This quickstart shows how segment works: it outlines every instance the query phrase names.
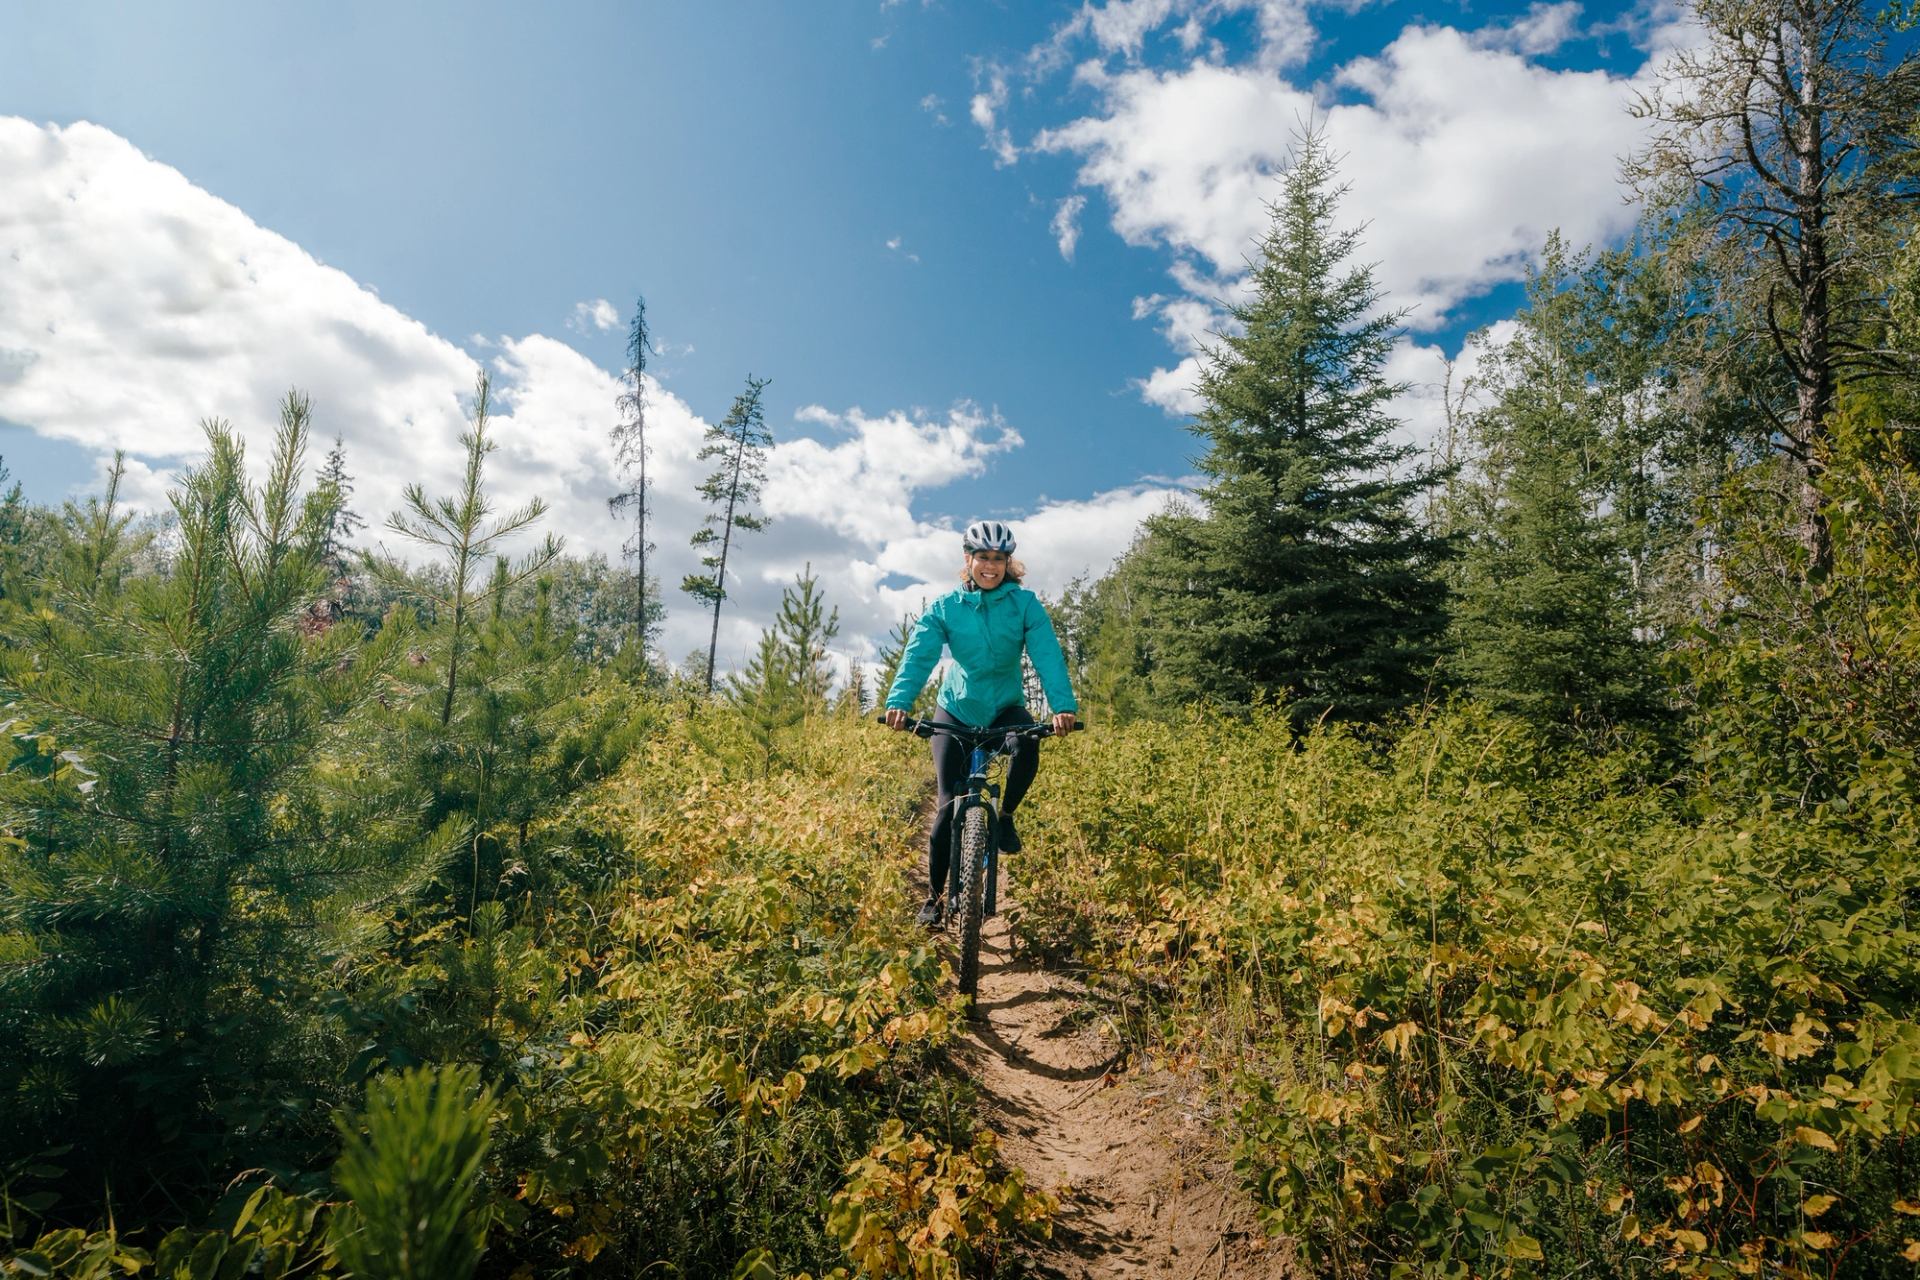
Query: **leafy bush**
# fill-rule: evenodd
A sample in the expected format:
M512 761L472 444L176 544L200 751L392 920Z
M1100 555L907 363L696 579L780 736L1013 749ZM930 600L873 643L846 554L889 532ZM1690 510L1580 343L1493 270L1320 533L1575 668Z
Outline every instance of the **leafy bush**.
M1903 1269L1917 1179L1904 1160L1904 1140L1920 1127L1920 963L1907 913L1917 891L1920 835L1908 825L1861 830L1831 819L1657 784L1649 753L1633 740L1550 747L1520 722L1465 707L1418 724L1381 755L1338 732L1318 733L1296 752L1277 713L1244 724L1201 716L1100 735L1056 755L1030 809L1035 830L1017 936L1030 948L1070 949L1152 994L1164 1049L1210 1062L1233 1099L1240 1168L1277 1229L1300 1234L1322 1261L1342 1271L1412 1268L1441 1274L1628 1273L1655 1267L1700 1274L1824 1274L1840 1256L1854 1275Z

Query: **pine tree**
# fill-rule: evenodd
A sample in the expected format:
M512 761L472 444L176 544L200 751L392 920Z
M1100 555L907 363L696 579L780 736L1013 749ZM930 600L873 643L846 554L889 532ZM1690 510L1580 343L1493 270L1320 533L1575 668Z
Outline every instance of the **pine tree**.
M724 421L708 429L699 460L720 459L719 464L697 490L714 509L689 541L704 552L701 563L709 573L685 576L681 589L712 609L712 627L706 663L705 691L713 692L721 603L726 599L726 570L735 531L751 532L765 529L769 519L751 510L765 478L765 455L773 442L764 422L761 395L769 380L750 377Z
M1642 684L1642 655L1634 637L1635 609L1622 542L1635 537L1634 515L1614 500L1627 486L1614 466L1612 405L1593 375L1591 292L1582 276L1583 258L1569 254L1556 234L1529 280L1516 335L1486 358L1480 386L1491 402L1467 417L1467 431L1478 454L1477 472L1463 486L1460 515L1467 541L1456 572L1453 668L1470 690L1489 702L1551 723L1582 713L1614 716L1633 709Z
M336 578L345 577L348 572L347 545L366 524L365 520L349 506L355 485L346 467L343 439L337 436L317 479L319 487L331 489L336 496L337 505L326 533L324 555Z
M478 575L495 554L495 547L539 521L547 509L538 497L518 509L492 521L493 504L484 486L485 459L497 447L487 435L491 383L484 371L477 378L473 426L460 437L467 454L462 487L456 496L430 499L417 481L404 490L405 508L390 515L388 529L439 552L447 573L444 591L389 559L375 561L375 570L386 582L424 596L445 614L445 671L439 716L443 728L451 721L465 654L476 611L484 612L497 594L539 574L560 554L562 543L552 535L505 575L496 574L489 585L481 588Z
M885 641L879 647L880 672L876 685L878 697L883 703L903 662L908 645L920 615L917 611L910 611L901 617ZM928 696L924 691L921 699L923 704Z
M628 339L626 382L617 404L622 417L611 433L615 463L627 487L608 501L609 510L616 518L629 513L634 526L622 549L632 566L633 604L631 619L631 643L643 666L656 619L649 608L647 556L653 547L648 534L648 462L651 450L646 435L645 371L651 348L644 297L638 299Z
M0 694L12 707L13 766L0 778L0 918L7 921L8 962L0 973L0 1090L22 1103L22 1122L82 1148L76 1160L123 1196L215 1162L223 1130L208 1100L235 1105L297 1087L288 1015L273 995L302 980L320 929L398 873L363 859L354 826L339 820L331 789L345 780L315 764L339 720L372 701L397 654L392 635L366 646L347 627L310 635L297 622L326 577L322 551L334 504L329 489L300 493L309 411L305 398L289 394L264 485L249 485L241 443L223 423L207 424L208 460L186 473L172 499L179 523L168 570L120 579L129 547L114 468L105 500L69 508L45 601L0 648ZM75 1107L76 1100L110 1098L115 1105Z
M35 510L27 501L21 484L16 480L0 499L0 600L23 604L29 594L36 557L32 541ZM12 474L0 460L0 485L4 485Z
M1240 706L1266 695L1289 695L1298 722L1322 716L1372 720L1421 696L1440 653L1445 590L1435 570L1443 547L1414 520L1413 504L1437 479L1411 446L1394 443L1387 404L1404 389L1386 379L1384 369L1401 316L1384 310L1371 268L1345 266L1359 244L1359 231L1335 229L1342 188L1321 137L1304 135L1252 270L1253 298L1230 309L1236 327L1208 351L1198 387L1203 403L1192 429L1206 444L1204 514L1172 512L1150 522L1146 556L1157 564L1148 577L1159 692L1170 701L1203 698Z
M753 747L755 770L762 777L769 776L782 758L780 739L783 733L804 722L810 710L803 688L804 673L794 668L793 655L776 627L763 631L758 648L743 670L728 677L727 698L740 713L740 723Z
M72 501L64 502L60 523L61 533L51 569L65 591L106 599L118 594L131 563L151 540L151 535L132 530L136 514L122 510L118 494L125 475L125 451L116 449L109 468L104 496L89 496L83 506Z
M811 709L825 708L834 679L829 647L839 632L838 608L827 611L819 587L819 582L809 563L792 586L784 590L773 631L785 656L785 666L804 703Z

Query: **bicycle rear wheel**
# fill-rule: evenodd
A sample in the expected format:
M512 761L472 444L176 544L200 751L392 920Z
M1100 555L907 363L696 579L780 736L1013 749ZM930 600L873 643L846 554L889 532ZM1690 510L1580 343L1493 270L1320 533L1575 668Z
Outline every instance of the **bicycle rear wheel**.
M957 855L960 859L960 880L958 901L954 905L960 921L959 952L960 965L958 977L960 992L969 997L977 997L980 968L980 941L983 916L984 874L992 825L990 811L982 805L966 809Z

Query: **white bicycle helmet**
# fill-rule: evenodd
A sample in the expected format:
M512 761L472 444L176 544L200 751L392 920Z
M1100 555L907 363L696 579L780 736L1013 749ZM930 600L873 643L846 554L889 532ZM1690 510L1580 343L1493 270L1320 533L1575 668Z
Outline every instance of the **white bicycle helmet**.
M1017 546L1011 527L1001 522L993 520L981 520L968 525L963 535L963 549L968 552L995 551L1011 554Z

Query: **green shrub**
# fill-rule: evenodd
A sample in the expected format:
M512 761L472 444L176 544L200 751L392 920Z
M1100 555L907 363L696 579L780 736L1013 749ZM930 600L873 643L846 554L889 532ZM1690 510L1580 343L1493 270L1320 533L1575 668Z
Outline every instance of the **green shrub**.
M334 1218L333 1243L341 1262L354 1274L392 1280L459 1280L472 1274L485 1248L488 1216L478 1192L495 1104L491 1093L480 1091L478 1069L462 1066L416 1069L377 1078L368 1085L365 1113L338 1122L344 1146L334 1176L352 1207Z

